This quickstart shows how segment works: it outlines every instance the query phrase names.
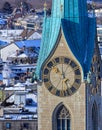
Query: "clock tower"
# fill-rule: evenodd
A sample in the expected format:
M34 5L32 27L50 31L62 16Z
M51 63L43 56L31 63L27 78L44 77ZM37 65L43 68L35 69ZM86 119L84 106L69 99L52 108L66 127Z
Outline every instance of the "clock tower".
M92 62L92 58L94 53L97 55L94 51L96 39L96 25L94 17L88 17L87 10L86 0L53 0L52 5L52 11L51 16L46 16L46 9L44 18L43 25L42 41L38 60L36 72L39 78L42 82L38 86L38 130L96 130L100 130L99 115L100 94L99 95L100 82L97 88L98 93L92 95L91 91L96 91L96 89L93 85L93 74L93 70L94 62ZM94 109L97 113L97 115L94 115ZM99 79L100 80L97 74L98 83ZM91 114L89 114L90 112L91 110ZM96 79L95 84L96 86Z

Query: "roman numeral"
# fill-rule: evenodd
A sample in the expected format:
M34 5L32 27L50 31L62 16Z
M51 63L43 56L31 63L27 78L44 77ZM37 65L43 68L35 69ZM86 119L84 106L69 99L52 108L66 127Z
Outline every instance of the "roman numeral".
M53 87L51 91L52 94L56 94L56 90L57 92L56 88Z
M81 79L81 75L75 75L75 79Z
M77 89L78 89L80 85L76 82L74 82L73 87Z

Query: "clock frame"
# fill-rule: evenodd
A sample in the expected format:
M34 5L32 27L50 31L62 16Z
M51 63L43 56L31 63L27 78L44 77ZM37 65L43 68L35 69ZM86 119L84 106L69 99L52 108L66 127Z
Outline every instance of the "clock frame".
M45 64L42 75L42 78L46 88L54 95L62 97L70 96L76 92L79 88L81 84L81 73L80 68L75 61L67 57L61 56L60 57L56 57L50 60L50 61Z

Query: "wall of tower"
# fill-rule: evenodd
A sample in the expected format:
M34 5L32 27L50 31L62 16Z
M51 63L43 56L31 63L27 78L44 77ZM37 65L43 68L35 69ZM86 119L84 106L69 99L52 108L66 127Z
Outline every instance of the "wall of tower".
M86 130L86 104L85 100L86 101L85 89L85 85L83 82L82 85L80 87L79 91L77 92L73 95L69 97L63 97L63 98L52 95L45 87L43 83L42 86L38 86L38 130L53 130L51 126L55 124L52 124L52 118L53 112L58 104L62 102L69 111L71 115L71 130Z
M41 86L38 86L38 130L53 130L51 126L55 124L52 124L52 116L55 109L58 104L63 103L65 106L69 111L71 115L71 130L86 130L86 89L85 84L83 81L80 87L76 93L71 96L67 97L59 97L52 94L48 91L44 85L44 83L43 82ZM64 38L64 36L61 36L59 43L55 51L51 57L49 58L52 58L58 56L65 56L69 57L74 60L79 64L77 60L75 59L74 55L73 55L68 47Z

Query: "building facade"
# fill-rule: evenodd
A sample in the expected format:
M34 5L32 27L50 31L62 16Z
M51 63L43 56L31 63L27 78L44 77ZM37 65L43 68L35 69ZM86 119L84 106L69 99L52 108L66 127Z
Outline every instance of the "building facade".
M59 0L54 0L52 4L52 13L50 17L46 17L46 9L45 12L42 41L36 72L41 80L42 80L42 84L38 86L38 130L97 130L102 130L101 121L101 91L101 63L96 37L96 24L94 15L93 13L93 17L88 17L86 4L86 0L76 0L72 1L68 0L64 0L58 1Z
M34 120L30 119L32 120L24 119L20 120L22 119L18 120L7 119L3 120L0 120L0 129L3 130L15 130L13 129L18 130L37 130L37 119L32 119Z

